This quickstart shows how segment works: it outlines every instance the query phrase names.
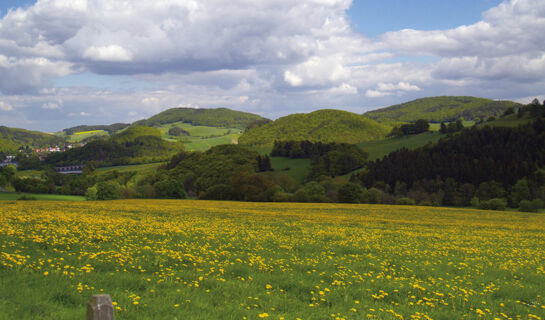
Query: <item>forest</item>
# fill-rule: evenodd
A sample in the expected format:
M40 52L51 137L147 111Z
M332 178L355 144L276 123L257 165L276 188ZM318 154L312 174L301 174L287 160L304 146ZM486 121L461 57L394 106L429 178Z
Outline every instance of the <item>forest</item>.
M90 200L102 200L122 198L192 198L217 200L373 203L413 205L477 207L483 209L503 210L509 207L531 212L543 208L545 199L545 108L538 101L518 109L506 110L504 115L521 119L534 119L521 126L506 127L488 125L488 121L465 129L459 121L441 125L444 136L439 141L411 150L403 148L374 161L369 161L367 153L357 145L345 143L280 140L275 141L269 154L260 154L248 146L232 144L215 146L204 152L184 151L181 145L161 140L159 132L154 128L134 126L107 139L89 142L85 147L51 155L41 162L36 158L20 158L19 170L32 169L45 171L41 177L21 177L12 165L0 170L0 185L21 192L85 195ZM297 182L283 170L273 170L270 157L282 157L288 159L310 159L310 170L303 183ZM154 170L138 171L98 170L107 165L141 163L162 161ZM82 175L62 175L53 171L54 166L84 163L85 167ZM405 126L408 134L428 130L428 122L424 120Z

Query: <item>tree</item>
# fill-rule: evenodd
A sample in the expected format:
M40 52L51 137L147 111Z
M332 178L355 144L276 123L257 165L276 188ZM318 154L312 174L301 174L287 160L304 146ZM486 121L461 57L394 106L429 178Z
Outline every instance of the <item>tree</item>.
M102 181L104 182L99 182L96 187L97 190L96 195L97 200L111 200L118 199L119 197L119 185L116 183L112 181Z
M154 190L156 197L160 198L169 199L184 199L187 195L185 191L182 183L175 179L168 179L159 181L154 184Z
M414 125L415 125L415 131L417 134L429 131L429 126L430 126L427 120L421 119L420 119L416 121Z
M189 136L190 134L189 132L179 127L175 126L173 126L168 130L168 134L172 136L180 136L184 135Z
M359 185L354 183L348 182L341 187L338 192L338 198L339 202L346 203L360 203L360 200L362 196L362 189Z
M530 196L531 196L529 187L528 182L525 178L518 180L516 184L514 185L510 194L509 197L511 204L512 207L517 207L518 204L523 200L530 200Z
M440 128L439 132L445 134L443 133L447 133L447 127L444 122L441 122L440 124Z

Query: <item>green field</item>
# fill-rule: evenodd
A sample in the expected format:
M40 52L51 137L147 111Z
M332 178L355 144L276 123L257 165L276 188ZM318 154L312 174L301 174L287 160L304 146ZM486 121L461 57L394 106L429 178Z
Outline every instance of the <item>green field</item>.
M44 179L44 177L45 171L41 170L21 170L23 171L18 171L16 172L16 176L20 178L29 178L40 179Z
M118 166L104 167L96 169L97 172L107 172L111 171L116 170L120 172L128 172L132 171L143 172L148 172L153 171L159 167L161 165L165 163L149 163L149 164L127 165L122 166Z
M475 125L476 122L471 120L463 120L462 123L464 127L464 128L468 128L474 125ZM439 131L440 129L440 123L430 123L430 131ZM445 122L445 124L448 124L450 122Z
M440 139L446 136L437 132L428 132L423 134L405 136L376 141L372 141L356 144L362 149L369 153L369 160L374 160L379 159L392 152L402 148L415 149L431 142L432 143L436 142Z
M294 159L283 157L271 157L271 165L273 169L277 172L286 174L292 178L299 183L303 183L305 179L308 175L310 171L311 159Z
M202 126L196 126L182 122L171 123L162 125L158 128L161 132L163 139L174 141L178 140L183 142L185 150L192 151L205 151L212 147L217 145L237 143L242 131L236 128L225 128ZM176 126L189 132L191 136L174 136L168 135L168 130L174 126Z
M543 319L545 315L545 249L545 215L539 214L405 206L222 202L178 200L166 201L132 200L104 202L0 202L0 313L3 319L84 319L85 303L92 294L109 293L116 305L116 319L504 319Z
M64 138L69 142L73 143L77 143L91 137L108 137L109 135L110 134L106 131L102 130L91 130L93 131L83 132L78 132L74 134L70 135L67 135L63 132L58 133L57 135Z
M0 192L0 200L16 200L23 196L32 197L37 200L56 201L82 201L86 199L81 196L67 195L45 194L18 193L4 192Z

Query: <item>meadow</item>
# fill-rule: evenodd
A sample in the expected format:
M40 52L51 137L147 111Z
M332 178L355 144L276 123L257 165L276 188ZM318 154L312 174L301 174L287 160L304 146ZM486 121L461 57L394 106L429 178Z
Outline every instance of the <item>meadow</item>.
M217 145L237 143L242 133L240 129L234 128L225 128L205 126L194 125L182 122L176 122L172 123L164 124L158 127L161 132L163 139L171 141L175 141L179 140L183 142L185 150L190 151L205 151L212 147ZM181 128L190 133L190 136L170 136L167 131L174 126Z
M108 202L0 202L0 313L4 319L83 319L85 314L85 303L93 293L109 293L116 304L116 319L472 319L545 319L545 215L523 213L406 206L224 202L181 200L125 200Z

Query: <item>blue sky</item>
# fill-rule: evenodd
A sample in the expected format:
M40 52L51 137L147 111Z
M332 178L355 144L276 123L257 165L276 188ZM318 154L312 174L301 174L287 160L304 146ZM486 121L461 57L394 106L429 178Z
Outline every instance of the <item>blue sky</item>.
M376 0L355 0L348 12L349 16L357 30L369 36L373 37L386 32L399 30L408 28L422 30L448 29L457 27L461 25L468 25L479 21L483 12L503 2L498 0L464 0L448 1L426 0L388 0L384 1Z
M526 102L536 97L544 98L545 74L545 2L541 0L461 0L457 1L403 0L380 1L374 0L263 0L252 2L241 0L218 1L198 0L113 1L107 0L58 0L20 1L1 0L0 9L0 125L52 131L80 124L100 124L135 121L172 107L226 107L259 114L272 119L296 112L308 112L323 108L338 108L358 113L427 96L448 95L466 95ZM7 15L8 8L22 8Z

